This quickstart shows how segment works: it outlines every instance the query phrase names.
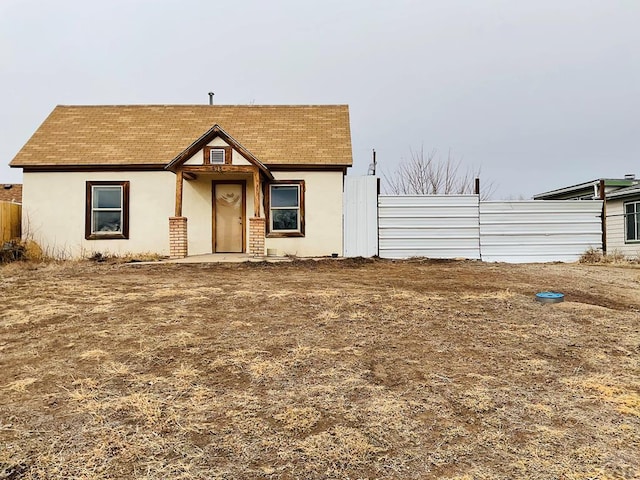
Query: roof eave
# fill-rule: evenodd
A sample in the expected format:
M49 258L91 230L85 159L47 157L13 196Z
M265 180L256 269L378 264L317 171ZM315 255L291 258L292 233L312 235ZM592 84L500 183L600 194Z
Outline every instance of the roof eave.
M607 199L619 199L627 197L631 197L640 196L640 185L636 187L627 188L613 192L607 194Z
M38 165L11 165L12 168L21 168L26 172L42 172L65 171L122 171L126 170L135 171L164 171L165 164L112 164L85 164L63 165L40 164Z
M604 180L605 186L615 186L626 187L634 185L635 181L634 180L618 179L597 179L587 182L558 189L537 194L533 196L533 200L542 200L557 196L588 189L596 186Z

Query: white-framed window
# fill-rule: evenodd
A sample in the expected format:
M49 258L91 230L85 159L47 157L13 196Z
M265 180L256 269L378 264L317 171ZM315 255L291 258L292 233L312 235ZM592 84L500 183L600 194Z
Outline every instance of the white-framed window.
M203 149L204 156L203 161L203 165L230 165L232 158L232 148L228 146L205 146Z
M225 150L223 149L212 149L209 151L210 157L209 159L211 164L225 164Z
M129 232L129 182L88 181L86 185L86 198L85 239L119 239L128 238Z
M274 236L304 236L304 181L277 181L269 184L267 201L268 205L268 225L269 235Z
M640 242L640 201L636 201L634 202L628 202L624 204L625 230L625 242Z

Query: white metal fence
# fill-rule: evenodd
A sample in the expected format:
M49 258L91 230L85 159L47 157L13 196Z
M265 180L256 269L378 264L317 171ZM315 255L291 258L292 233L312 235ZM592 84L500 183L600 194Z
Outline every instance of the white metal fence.
M486 261L500 261L513 263L561 261L566 262L576 261L589 247L602 249L602 201L573 201L569 200L549 201L535 201L501 202L479 202L481 258Z
M343 210L344 236L344 256L349 257L363 256L368 257L378 255L378 178L374 176L346 176L344 184Z
M480 238L478 212L478 195L438 195L436 196L378 196L379 240L379 253L381 257L390 258L426 257L433 258L463 258L480 259Z
M377 180L373 177L353 177L372 180L345 180L345 256L371 256L378 254L384 258L408 258L412 257L477 259L518 263L526 262L575 261L589 248L602 249L602 201L528 201L506 202L480 201L477 195L392 196L377 194ZM372 219L377 209L377 222Z

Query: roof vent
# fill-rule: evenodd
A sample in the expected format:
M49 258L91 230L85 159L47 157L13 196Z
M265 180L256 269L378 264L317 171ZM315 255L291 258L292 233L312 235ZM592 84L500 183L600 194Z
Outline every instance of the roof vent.
M214 92L210 92L208 93L209 97L209 105L213 105L213 102Z
M11 184L7 184L3 185L3 188L6 190L8 190L12 188L14 186Z
M625 174L624 178L627 180L635 180L635 174L629 173L631 174Z

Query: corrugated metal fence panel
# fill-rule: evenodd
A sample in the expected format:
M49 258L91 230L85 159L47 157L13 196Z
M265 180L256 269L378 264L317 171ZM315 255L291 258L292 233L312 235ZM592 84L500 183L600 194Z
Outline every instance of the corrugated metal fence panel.
M378 196L379 253L382 258L403 258L418 257L441 258L465 258L480 259L478 209L479 196L474 195L433 195L429 196Z
M602 248L601 216L602 208L602 201L572 201L562 200L552 201L480 202L480 242L483 261L499 261L515 263L560 261L569 262L578 260L582 253L589 248Z
M344 257L355 257L359 256L368 257L378 255L378 229L377 206L378 178L374 176L346 176L344 184L343 211L344 233Z

